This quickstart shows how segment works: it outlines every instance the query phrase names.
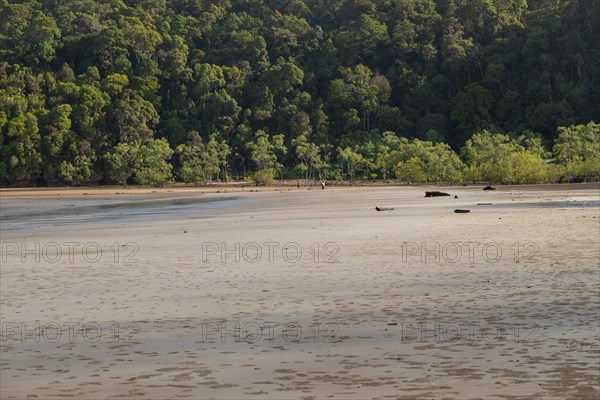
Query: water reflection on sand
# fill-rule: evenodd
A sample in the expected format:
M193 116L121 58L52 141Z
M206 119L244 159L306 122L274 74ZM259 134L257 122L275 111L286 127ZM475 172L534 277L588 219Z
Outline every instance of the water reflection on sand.
M46 208L31 209L15 208L1 209L2 224L0 230L12 230L43 226L47 227L58 226L65 226L89 223L108 223L117 220L130 222L137 221L149 221L180 216L197 216L211 212L216 212L234 207L233 203L238 203L240 196L219 197L184 197L159 199L153 198L114 201L107 200L103 203L97 204L90 204L84 200L74 200L65 205L63 201L57 201L55 206L46 204ZM94 199L96 203L103 199ZM44 200L49 203L54 200Z

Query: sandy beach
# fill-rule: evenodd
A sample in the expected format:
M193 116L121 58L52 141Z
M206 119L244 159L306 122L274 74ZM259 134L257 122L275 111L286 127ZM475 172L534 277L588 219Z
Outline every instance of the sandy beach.
M125 398L156 399L598 399L600 393L600 191L598 184L539 186L508 186L485 192L481 186L449 187L294 188L187 188L133 189L109 188L0 190L2 262L0 268L0 351L0 399L102 399ZM424 198L425 190L441 190L452 194L447 197ZM468 209L471 213L457 214L454 209ZM394 209L378 212L376 206Z

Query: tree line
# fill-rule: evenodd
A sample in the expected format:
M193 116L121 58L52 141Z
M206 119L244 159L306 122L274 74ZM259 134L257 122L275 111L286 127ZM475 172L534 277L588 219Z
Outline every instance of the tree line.
M203 184L214 180L247 179L268 183L274 179L398 179L408 182L449 182L459 180L516 183L557 182L579 177L598 179L600 160L600 102L600 4L593 0L238 0L0 0L0 175L2 185L160 184L173 181Z

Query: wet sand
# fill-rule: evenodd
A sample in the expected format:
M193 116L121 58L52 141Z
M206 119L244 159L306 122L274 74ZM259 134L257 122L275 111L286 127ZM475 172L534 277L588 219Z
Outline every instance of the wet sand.
M0 191L2 223L0 374L0 399L63 398L90 399L121 398L414 399L449 398L472 399L597 399L600 394L600 198L598 185L504 187L485 193L478 187L445 187L334 188L323 191L288 188L202 193L202 189L140 189L122 196L112 189L67 191ZM425 189L451 192L451 197L423 198ZM375 212L375 206L392 207L393 211ZM470 209L469 214L454 214L456 208Z

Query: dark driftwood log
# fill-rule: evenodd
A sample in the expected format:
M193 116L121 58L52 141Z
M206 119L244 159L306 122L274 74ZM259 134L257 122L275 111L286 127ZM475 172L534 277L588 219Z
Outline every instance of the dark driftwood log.
M482 189L484 190L496 190L496 188L492 186L487 186Z
M455 209L454 212L457 213L470 213L470 210L464 209Z
M446 196L450 196L450 194L444 192L436 191L428 191L425 193L425 197L437 197Z
M479 206L494 205L492 203L477 203L478 207Z
M376 207L376 211L391 211L395 209L393 208L377 207Z

